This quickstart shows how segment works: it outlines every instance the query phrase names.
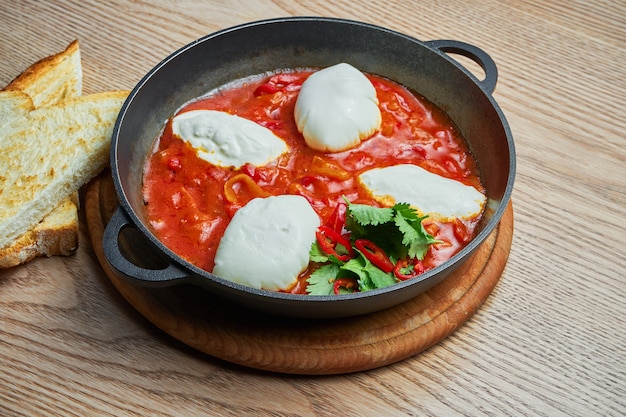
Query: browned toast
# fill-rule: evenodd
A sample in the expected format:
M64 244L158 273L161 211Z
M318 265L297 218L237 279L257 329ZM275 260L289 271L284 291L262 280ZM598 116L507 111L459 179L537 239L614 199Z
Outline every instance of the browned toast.
M79 98L82 91L82 71L78 41L73 41L64 51L36 62L0 91L0 143L5 151L0 156L0 268L8 268L28 261L38 256L71 255L78 246L79 226L77 189L99 171L108 162L108 145L113 124L127 92L111 92Z

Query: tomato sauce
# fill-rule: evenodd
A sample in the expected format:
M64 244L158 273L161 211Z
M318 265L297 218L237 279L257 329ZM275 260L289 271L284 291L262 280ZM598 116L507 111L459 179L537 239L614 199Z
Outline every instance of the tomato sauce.
M200 109L220 110L249 119L271 130L287 143L289 150L270 164L258 167L249 164L239 169L217 167L197 157L194 148L172 134L170 118L156 142L154 152L146 161L144 177L144 198L148 218L155 234L163 243L184 259L204 270L211 271L219 242L233 214L255 196L293 194L305 196L325 224L338 202L345 196L351 202L376 206L380 205L357 180L358 175L368 169L406 163L416 164L432 172L473 186L482 191L477 165L461 135L445 113L421 97L398 84L378 76L366 74L376 89L382 116L381 130L352 149L336 153L325 153L308 148L294 121L294 108L299 88L313 70L294 70L248 78L216 90L185 105L179 112ZM454 255L472 238L479 218L438 223L427 218L423 223L427 231L444 243L432 245L424 260L424 267L429 270ZM292 292L303 292L306 286L304 273Z

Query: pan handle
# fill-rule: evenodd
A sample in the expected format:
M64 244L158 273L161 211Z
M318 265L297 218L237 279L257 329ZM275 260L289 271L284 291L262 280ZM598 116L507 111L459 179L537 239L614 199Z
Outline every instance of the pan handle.
M121 207L118 207L105 228L103 235L103 247L105 257L112 268L127 280L140 285L154 287L163 286L167 286L179 283L190 277L190 273L175 264L170 262L162 268L149 269L137 265L128 259L123 253L120 247L120 234L126 228L135 226ZM142 242L139 244L152 244L147 242Z
M483 70L485 74L485 78L477 82L491 95L495 90L498 77L498 72L496 64L490 56L483 50L471 44L453 40L441 39L443 40L434 40L425 42L426 45L445 53L452 53L461 55L471 59L479 65Z

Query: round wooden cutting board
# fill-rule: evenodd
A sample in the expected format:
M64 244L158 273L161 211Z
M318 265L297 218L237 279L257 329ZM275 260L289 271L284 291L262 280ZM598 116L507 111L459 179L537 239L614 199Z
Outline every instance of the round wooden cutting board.
M276 317L249 310L220 299L195 286L183 285L165 288L145 288L128 283L116 274L105 259L102 246L102 237L105 226L118 203L111 176L108 169L87 186L85 206L92 245L102 267L116 288L135 309L157 327L190 347L222 360L257 369L290 374L340 374L377 368L416 355L446 337L471 317L488 297L497 283L505 266L511 246L513 230L513 209L510 203L499 225L473 256L450 277L426 292L398 306L379 312L352 318L321 320L299 320Z

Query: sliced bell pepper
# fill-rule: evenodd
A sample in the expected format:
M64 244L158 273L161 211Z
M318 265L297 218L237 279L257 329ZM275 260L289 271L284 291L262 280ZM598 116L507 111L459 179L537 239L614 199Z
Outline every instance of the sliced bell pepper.
M357 239L354 243L355 247L374 265L386 273L390 272L394 269L394 265L384 251L378 246L371 241L367 239Z
M328 255L334 256L342 262L346 262L352 258L354 254L352 247L349 240L341 235L341 234L330 227L326 226L319 226L316 232L317 241L322 251ZM346 250L339 252L341 246Z
M231 203L238 203L242 206L255 197L267 197L272 195L260 187L251 177L244 173L240 173L233 176L225 183L223 189L226 200Z
M393 270L394 274L399 280L404 281L415 277L419 275L424 272L424 267L422 261L416 258L407 258L398 260Z
M344 181L350 178L351 174L340 167L328 162L317 156L314 156L311 163L311 166L309 170L309 174L313 175L317 175L330 178L336 180L340 181Z

